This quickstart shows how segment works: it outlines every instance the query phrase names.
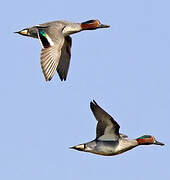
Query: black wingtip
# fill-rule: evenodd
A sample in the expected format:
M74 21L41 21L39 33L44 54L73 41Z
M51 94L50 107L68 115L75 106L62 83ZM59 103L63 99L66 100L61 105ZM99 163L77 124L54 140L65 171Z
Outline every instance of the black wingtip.
M67 76L65 75L57 68L57 72L61 81L66 81Z
M45 76L44 77L46 82L51 81L52 77L48 78ZM43 74L44 74L44 73L43 72Z
M92 110L96 107L94 106L97 106L97 104L95 100L92 100L90 103L90 107Z
M93 102L95 105L98 105L94 99Z
M91 109L94 104L93 103L93 99L90 103L90 107Z
M63 77L59 75L60 80L62 81L66 81L66 80L65 76L63 79Z
M97 105L98 105L94 99L90 102L90 104Z
M65 78L64 76L63 81L66 81L66 77Z

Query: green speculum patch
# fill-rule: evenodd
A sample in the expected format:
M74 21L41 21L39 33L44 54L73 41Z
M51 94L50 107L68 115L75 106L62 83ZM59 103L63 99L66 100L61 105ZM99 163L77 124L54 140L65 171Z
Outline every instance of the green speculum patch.
M41 30L39 30L39 32L42 36L46 37L47 36L45 32Z
M38 29L40 41L41 41L44 48L46 48L50 47L50 42L49 44L48 39L47 36L48 38L47 32L46 34L43 30L39 29Z

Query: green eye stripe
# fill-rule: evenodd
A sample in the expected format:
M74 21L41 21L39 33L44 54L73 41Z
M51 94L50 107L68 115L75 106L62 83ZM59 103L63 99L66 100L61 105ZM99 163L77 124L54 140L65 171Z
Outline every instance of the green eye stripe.
M146 135L142 136L136 139L141 139L150 138L150 136L149 135Z

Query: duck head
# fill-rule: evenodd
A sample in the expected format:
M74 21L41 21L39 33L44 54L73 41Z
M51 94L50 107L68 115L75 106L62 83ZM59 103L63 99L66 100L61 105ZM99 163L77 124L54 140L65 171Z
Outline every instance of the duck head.
M148 145L152 144L159 145L163 146L164 144L156 140L154 136L148 135L144 135L136 139L137 143L138 141L138 145Z
M100 28L107 28L111 26L107 25L101 24L99 20L90 20L88 21L82 22L81 25L82 30L94 30Z

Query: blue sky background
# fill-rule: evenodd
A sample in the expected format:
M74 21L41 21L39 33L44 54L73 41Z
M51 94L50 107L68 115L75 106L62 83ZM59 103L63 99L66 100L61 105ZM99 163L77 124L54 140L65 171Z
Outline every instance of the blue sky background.
M0 91L0 180L41 180L72 179L77 180L96 179L100 180L107 179L136 179L140 180L149 179L170 179L169 165L170 159L169 136L170 118L170 14L170 0L148 0L94 1L90 0L82 1L51 0L45 1L32 1L7 0L2 2L0 7L1 27L1 52ZM87 31L72 35L73 42L71 63L67 80L66 82L61 82L57 74L50 82L46 83L42 74L40 64L40 54L41 46L38 40L18 35L12 32L37 24L59 19L64 19L76 22L80 22L92 19L99 19L103 23L112 25L110 29L102 29L94 31ZM93 98L107 111L113 115L121 127L120 131L131 138L135 138L145 134L153 134L159 141L164 142L167 146L141 146L118 156L106 157L75 151L67 147L95 139L96 122L89 107L89 103Z

